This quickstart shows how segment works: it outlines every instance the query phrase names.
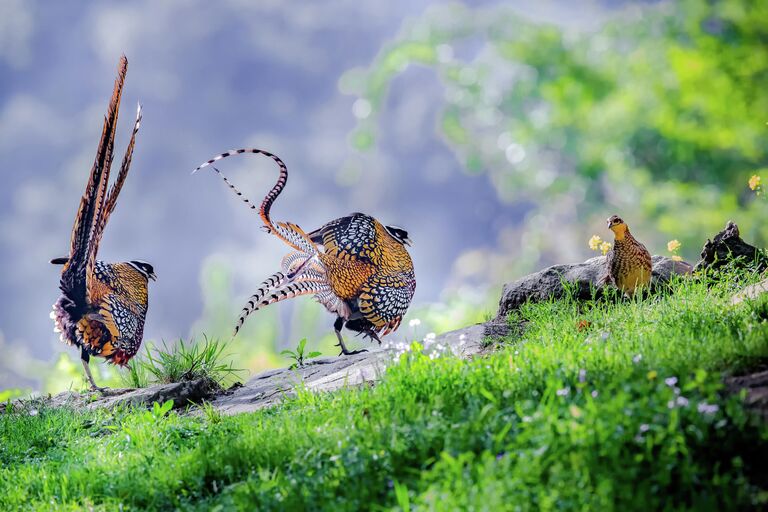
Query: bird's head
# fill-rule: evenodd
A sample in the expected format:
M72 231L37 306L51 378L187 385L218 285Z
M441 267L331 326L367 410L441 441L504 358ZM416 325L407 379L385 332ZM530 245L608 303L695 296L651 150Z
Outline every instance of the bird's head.
M412 242L408 237L408 233L405 229L395 226L388 225L384 227L388 233L397 241L402 244L410 246Z
M617 215L613 215L607 219L608 228L612 230L615 235L617 239L622 239L628 228L627 224Z
M146 262L139 260L131 260L128 264L130 265L147 278L147 279L156 280L156 275L154 269L152 265Z

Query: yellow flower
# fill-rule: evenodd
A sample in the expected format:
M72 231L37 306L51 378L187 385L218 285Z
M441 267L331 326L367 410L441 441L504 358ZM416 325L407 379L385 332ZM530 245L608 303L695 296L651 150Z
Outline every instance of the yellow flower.
M761 177L757 175L753 175L749 180L748 183L749 187L751 190L755 190L760 187L761 183Z
M670 258L674 261L682 261L682 257L678 255L674 255Z
M658 375L657 371L653 370L652 370L648 372L647 375L648 380L654 380Z
M602 241L600 237L597 235L593 235L590 239L588 243L590 249L594 251L598 250Z
M613 244L606 242L602 242L599 247L602 254L606 255L611 248Z
M681 243L676 239L675 239L668 242L667 247L668 251L674 253L680 249L681 245Z

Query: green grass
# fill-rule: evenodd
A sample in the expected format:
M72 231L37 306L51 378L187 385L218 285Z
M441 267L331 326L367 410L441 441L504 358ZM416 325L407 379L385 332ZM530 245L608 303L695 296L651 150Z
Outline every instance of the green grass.
M206 379L224 385L238 380L238 374L244 370L235 369L232 364L223 362L229 357L225 354L226 344L221 341L205 337L203 343L197 343L193 340L188 344L182 339L170 347L164 341L161 347L147 345L145 357L132 359L128 366L128 371L123 378L124 383L131 387L139 388L158 383L163 384L202 379Z
M433 360L417 353L402 356L377 387L345 390L326 396L302 390L297 398L256 413L225 418L208 406L197 416L183 416L163 409L80 412L35 407L0 416L0 509L96 509L281 510L319 509L552 510L760 509L768 503L768 427L746 413L739 397L724 393L722 375L749 369L768 360L768 298L732 307L727 305L730 295L743 284L727 277L711 287L693 280L677 283L675 294L643 300L578 304L568 300L525 306L518 317L528 322L523 336L489 356L467 362L450 356Z

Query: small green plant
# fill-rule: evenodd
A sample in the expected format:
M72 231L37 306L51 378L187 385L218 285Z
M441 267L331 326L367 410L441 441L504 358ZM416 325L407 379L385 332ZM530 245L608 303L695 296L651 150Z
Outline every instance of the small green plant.
M134 388L141 388L149 386L149 376L143 361L137 358L135 358L128 362L128 372L122 374L122 379L126 386Z
M410 500L407 486L397 481L394 482L395 495L398 505L403 512L409 512L411 509L410 504Z
M299 341L295 351L287 349L284 350L279 353L294 361L288 369L293 369L303 367L306 359L314 358L320 356L322 353L318 351L313 351L305 354L306 338L304 338Z
M154 402L151 413L153 418L157 420L165 416L169 412L173 409L174 402L173 400L169 400L161 404L158 402Z
M225 344L219 340L215 340L205 337L203 343L186 343L181 339L174 345L170 347L163 340L161 348L154 346L147 346L146 358L133 360L129 365L129 371L125 378L126 384L135 387L145 387L149 384L156 383L170 383L204 379L208 379L214 381L220 385L238 380L238 374L245 370L233 368L232 363L224 362L228 355L224 353Z
M200 409L203 413L206 419L209 424L216 424L221 423L222 419L222 415L220 411L215 408L211 403L207 401L203 401L200 407Z

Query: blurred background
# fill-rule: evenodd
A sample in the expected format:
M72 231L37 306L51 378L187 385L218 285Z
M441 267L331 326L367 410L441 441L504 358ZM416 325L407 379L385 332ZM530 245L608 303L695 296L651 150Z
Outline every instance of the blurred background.
M748 0L656 2L572 1L452 3L425 0L357 1L155 1L85 3L0 0L0 355L0 388L53 391L82 386L77 351L60 343L47 314L57 295L58 271L47 260L66 254L75 211L92 163L120 54L127 54L129 66L118 133L118 156L127 142L137 100L145 109L131 173L101 245L101 260L143 259L154 264L159 280L151 285L145 344L229 336L239 310L264 278L277 270L286 246L259 230L260 222L212 172L189 176L192 168L225 149L252 146L271 150L286 160L292 176L273 211L274 219L294 221L308 230L355 210L409 230L418 285L412 308L394 339L413 339L493 316L502 284L545 265L583 260L595 255L586 242L595 234L611 241L604 219L620 213L653 254L668 254L667 241L679 239L683 257L695 261L704 240L735 219L747 240L765 247L767 203L746 186L768 163L768 3ZM234 366L251 371L287 364L277 353L307 337L309 348L333 354L332 316L307 297L259 311L229 348ZM257 202L277 178L268 159L244 155L222 162L220 169ZM119 372L100 361L91 365L104 381L115 383Z

